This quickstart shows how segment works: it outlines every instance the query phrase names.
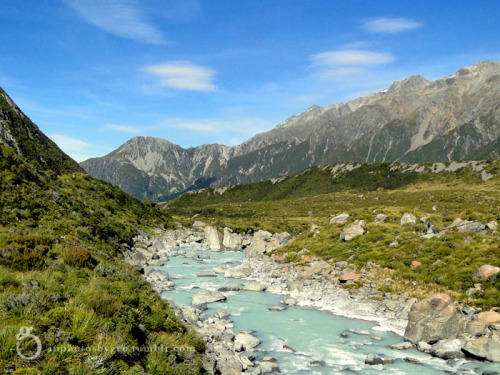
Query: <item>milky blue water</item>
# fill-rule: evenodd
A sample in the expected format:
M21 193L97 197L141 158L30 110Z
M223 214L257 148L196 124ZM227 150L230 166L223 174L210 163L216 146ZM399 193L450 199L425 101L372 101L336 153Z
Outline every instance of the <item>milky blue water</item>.
M235 324L234 332L251 328L262 343L256 348L258 357L271 356L277 359L282 373L289 374L443 374L444 372L466 374L480 374L486 369L500 371L500 365L460 360L447 361L429 356L414 349L404 351L390 350L390 345L404 341L401 337L393 333L373 331L377 323L334 316L330 313L296 306L290 307L283 311L269 311L269 306L278 305L283 296L275 295L265 292L240 291L224 293L228 296L225 302L210 304L204 313L209 316L219 309L228 311ZM245 281L224 278L223 274L216 277L196 277L201 270L209 270L224 263L237 264L244 258L243 252L199 252L210 257L203 261L174 256L161 268L168 272L176 285L174 289L162 294L174 300L177 305L190 305L191 297L202 289L216 290L224 284L235 283L242 285ZM366 356L371 353L396 359L393 364L371 366L364 363ZM348 337L344 338L340 334L352 328L369 330L371 335L360 335L348 332ZM421 364L408 363L404 359L408 357L419 360ZM284 347L285 345L293 349L295 353Z

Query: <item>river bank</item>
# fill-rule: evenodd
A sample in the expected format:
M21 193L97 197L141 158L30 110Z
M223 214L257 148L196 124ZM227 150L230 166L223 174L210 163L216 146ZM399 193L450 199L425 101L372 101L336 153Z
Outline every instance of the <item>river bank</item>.
M376 290L371 269L376 269L378 265L368 264L366 268L357 272L345 262L312 261L307 267L285 264L282 258L263 255L286 244L292 238L285 233L273 235L262 231L252 234L238 235L225 228L224 235L211 226L192 229L180 228L176 231L158 232L156 238L143 235L138 237L134 248L126 257L129 262L141 270L159 292L173 289L177 280L169 280L169 275L158 270L169 258L180 255L203 261L203 250L217 251L229 246L245 248L245 258L239 265L223 264L205 273L205 278L214 275L223 275L227 278L252 281L242 287L247 290L264 291L284 296L276 309L294 305L310 307L353 318L373 321L379 324L373 331L392 331L402 336L407 326L409 313L416 300L406 295L393 295ZM208 318L203 314L206 304L225 298L224 292L201 292L197 299L193 299L190 306L176 307L178 316L197 331L208 342L205 367L209 372L234 373L264 373L278 370L274 359L265 357L256 363L254 351L258 341L248 332L233 332L234 324L226 312L218 311ZM366 360L375 364L390 363L391 358L382 358L375 356ZM412 347L412 343L402 343L394 345L394 349L406 349ZM444 357L462 358L445 353ZM181 248L189 249L186 253Z

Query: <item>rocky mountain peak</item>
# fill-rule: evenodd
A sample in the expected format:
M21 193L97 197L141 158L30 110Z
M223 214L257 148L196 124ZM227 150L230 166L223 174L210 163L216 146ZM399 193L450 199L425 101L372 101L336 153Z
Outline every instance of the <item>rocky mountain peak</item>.
M387 93L392 94L404 94L409 92L416 91L420 90L427 86L430 82L425 78L419 75L414 75L399 81L394 82L387 91Z

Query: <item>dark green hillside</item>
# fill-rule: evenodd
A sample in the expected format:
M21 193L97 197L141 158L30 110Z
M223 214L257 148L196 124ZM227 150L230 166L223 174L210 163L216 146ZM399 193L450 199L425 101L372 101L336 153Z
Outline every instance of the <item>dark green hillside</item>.
M2 132L12 139L3 138L0 147L0 372L18 374L200 374L201 353L204 349L204 343L178 321L168 305L143 279L136 269L125 263L121 254L122 250L132 245L132 239L139 231L159 226L170 227L172 222L171 217L157 209L155 203L141 202L111 185L83 173L76 163L63 153L50 141L2 95ZM43 350L38 358L31 360L22 359L16 352L17 337L22 327L33 327L33 333L40 338ZM36 353L35 340L22 340L20 350L26 357ZM149 353L134 348L155 347L166 349Z

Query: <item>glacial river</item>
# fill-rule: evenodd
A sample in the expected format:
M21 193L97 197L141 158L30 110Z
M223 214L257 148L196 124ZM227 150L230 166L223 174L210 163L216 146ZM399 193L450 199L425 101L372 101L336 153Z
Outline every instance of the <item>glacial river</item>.
M390 345L402 342L403 338L393 333L377 331L377 323L335 316L328 312L319 311L296 306L289 306L283 311L269 311L270 306L279 305L283 296L262 292L239 291L225 293L228 299L224 302L210 304L204 313L208 316L221 309L230 313L235 325L234 331L238 332L247 329L255 330L253 334L263 342L255 349L258 357L270 356L276 358L282 374L440 374L447 373L470 374L482 374L485 370L500 371L500 365L461 360L442 360L412 349L403 351L390 349ZM243 285L246 281L226 278L220 274L215 277L197 277L198 272L210 270L225 263L236 265L244 258L243 252L200 252L209 259L197 260L180 256L171 258L163 267L154 267L167 271L176 285L174 289L163 293L166 297L172 298L177 305L190 305L191 297L202 289L216 290L227 283ZM377 354L395 359L395 363L383 365L365 365L365 359L368 354ZM360 331L369 331L369 336L347 332L350 328ZM407 363L407 358L415 359L421 364ZM342 337L341 333L347 333L347 337Z

